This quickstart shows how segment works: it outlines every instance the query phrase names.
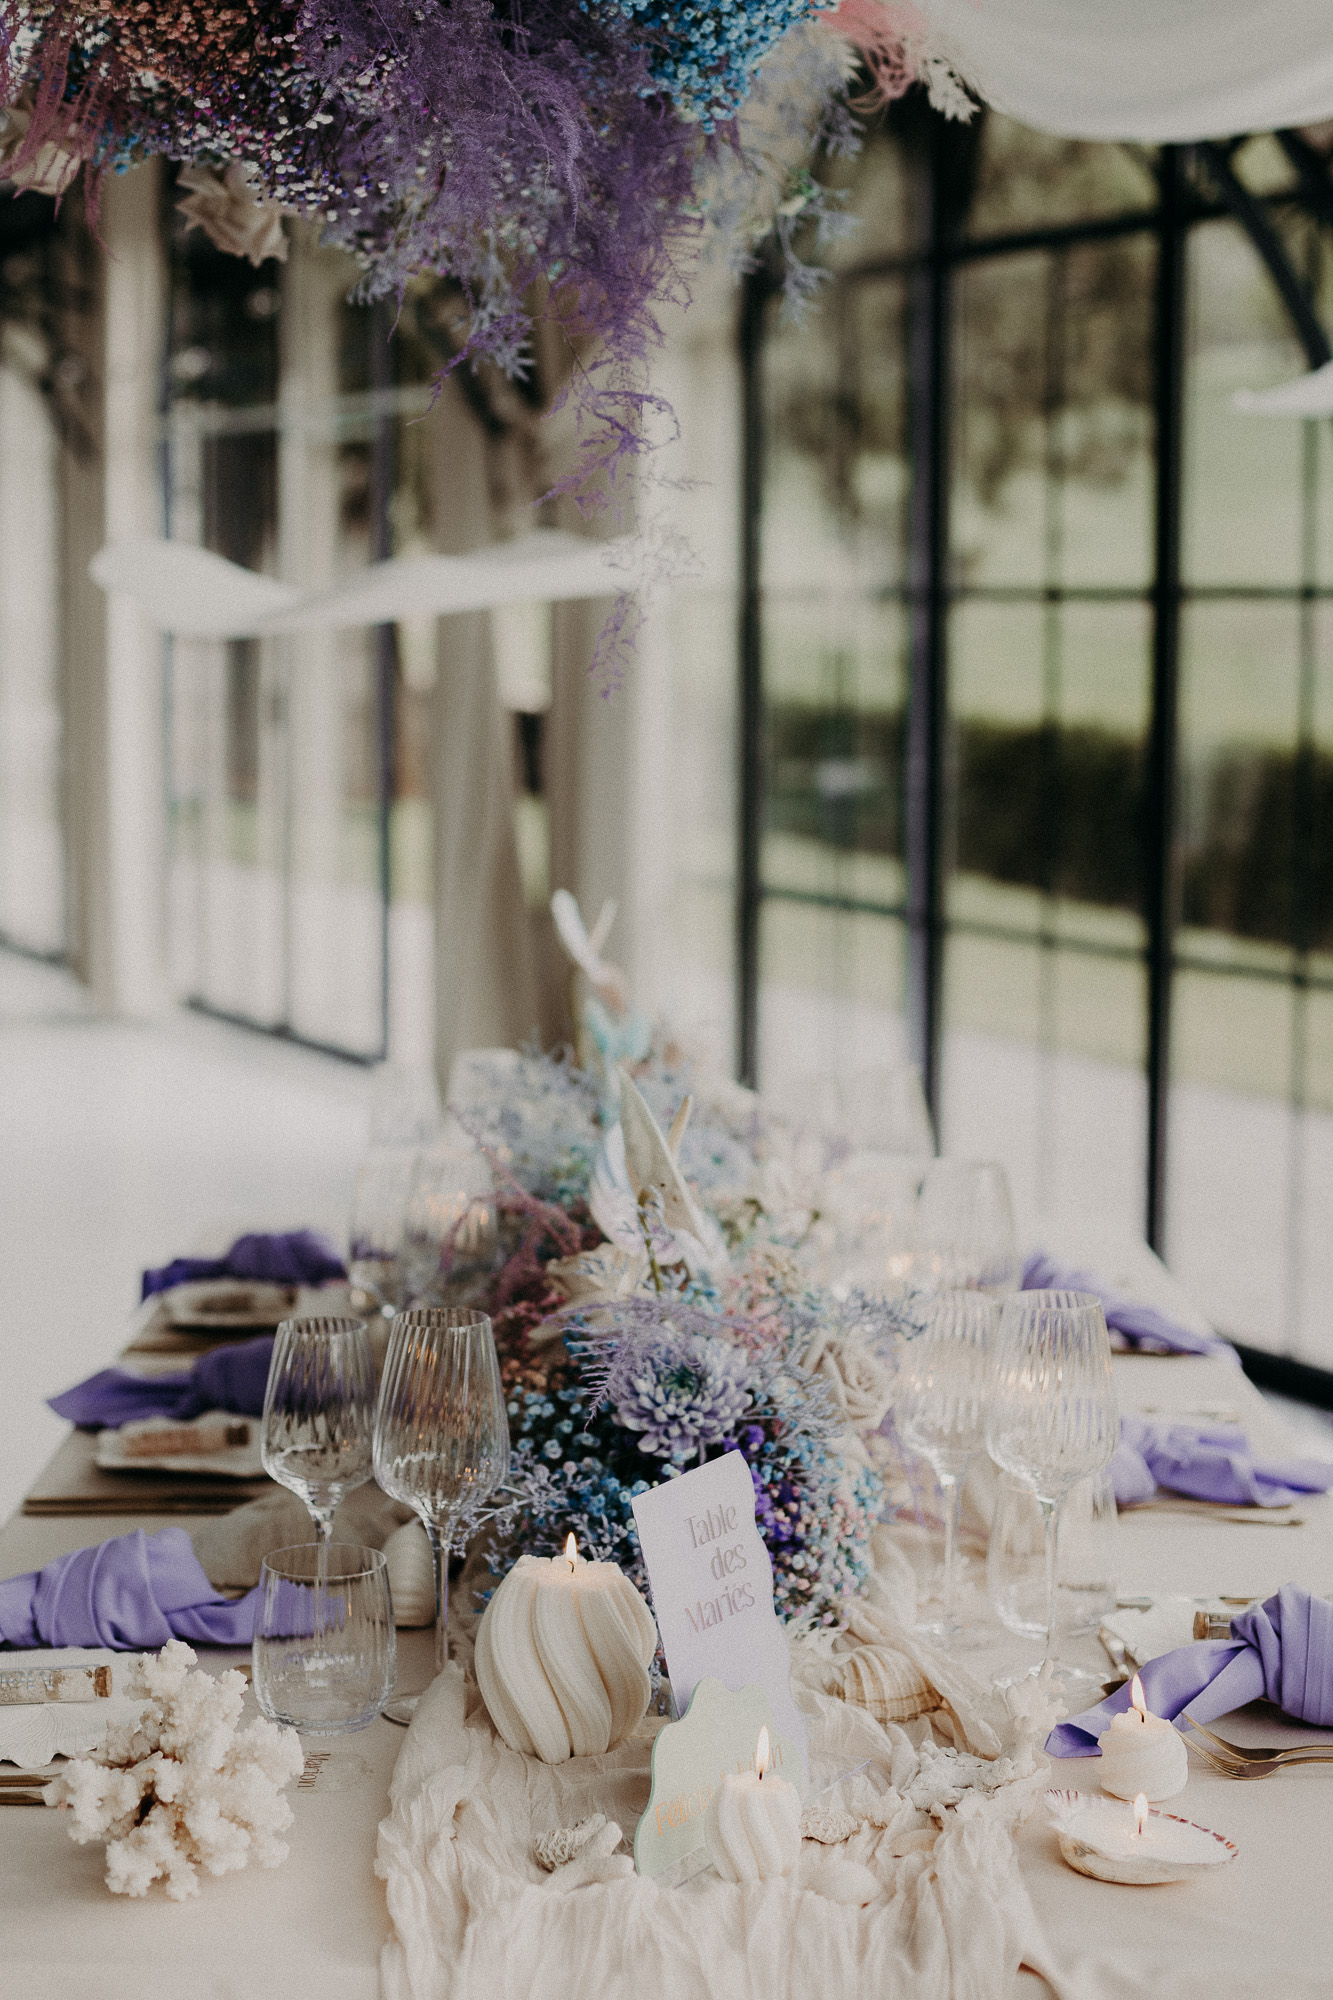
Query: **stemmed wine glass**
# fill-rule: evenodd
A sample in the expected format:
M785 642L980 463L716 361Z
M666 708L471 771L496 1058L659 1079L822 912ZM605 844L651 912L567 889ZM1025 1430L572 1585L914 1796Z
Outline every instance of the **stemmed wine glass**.
M1016 1287L1021 1271L1011 1199L1006 1173L998 1163L943 1158L931 1162L924 1175L917 1210L918 1261L923 1277L933 1273L939 1287L976 1287L999 1299Z
M1118 1443L1119 1427L1108 1334L1101 1301L1092 1294L1055 1290L1012 1293L1001 1305L996 1345L996 1368L986 1425L986 1448L997 1465L1022 1481L1036 1496L1043 1520L1045 1568L1046 1661L1056 1666L1066 1685L1095 1677L1054 1661L1059 1515L1068 1491L1109 1464Z
M407 1302L407 1281L403 1257L406 1219L417 1156L415 1148L404 1145L375 1145L365 1154L357 1173L349 1231L349 1272L352 1284L369 1296L387 1319Z
M436 1603L435 1666L437 1675L447 1662L448 1560L450 1546L460 1522L479 1507L507 1477L510 1442L499 1364L489 1317L474 1308L453 1306L416 1308L398 1315L393 1322L375 1422L374 1469L379 1486L390 1496L413 1507L423 1522L432 1549ZM395 1700L383 1711L392 1721L409 1722L419 1696Z
M284 1320L277 1329L266 1387L262 1424L262 1461L269 1476L299 1495L315 1520L316 1538L323 1549L331 1542L333 1514L344 1496L372 1478L375 1399L375 1373L365 1322L359 1319L307 1317Z
M490 1274L498 1239L493 1173L481 1147L468 1143L436 1146L417 1155L406 1205L401 1254L406 1301L411 1304L463 1303L469 1288Z
M934 1301L926 1330L906 1344L899 1359L894 1406L894 1424L902 1444L927 1459L936 1474L944 1499L944 1560L941 1616L925 1628L955 1641L964 1634L956 1615L957 1540L962 1484L968 1461L986 1443L987 1403L994 1383L996 1308L988 1295L978 1290L941 1292Z

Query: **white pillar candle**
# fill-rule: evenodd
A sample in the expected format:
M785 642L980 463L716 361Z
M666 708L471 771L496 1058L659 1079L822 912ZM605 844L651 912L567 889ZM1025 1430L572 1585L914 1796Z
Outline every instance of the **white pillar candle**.
M796 1787L767 1772L769 1757L768 1729L761 1729L752 1771L726 1774L708 1809L703 1828L709 1858L722 1879L734 1882L762 1880L793 1874L799 1861L801 1803Z
M652 1614L633 1584L615 1564L589 1562L578 1556L574 1536L569 1535L564 1554L551 1559L521 1556L496 1590L478 1628L475 1656L476 1678L496 1729L510 1747L554 1765L574 1756L599 1755L624 1740L646 1711L651 1692L648 1669L658 1642Z
M1188 1758L1185 1742L1170 1722L1147 1712L1139 1675L1134 1675L1131 1688L1132 1702L1129 1710L1115 1717L1098 1741L1101 1753L1100 1782L1104 1790L1119 1798L1132 1799L1141 1793L1154 1802L1173 1798L1184 1788L1188 1778Z

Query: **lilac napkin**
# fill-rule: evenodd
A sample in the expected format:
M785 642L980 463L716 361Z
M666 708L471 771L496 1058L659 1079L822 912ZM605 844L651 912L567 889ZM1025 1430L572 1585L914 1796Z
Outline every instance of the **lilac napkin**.
M1124 1415L1121 1419L1121 1441L1109 1468L1117 1501L1122 1506L1150 1498L1159 1486L1189 1497L1228 1505L1283 1506L1304 1494L1327 1491L1333 1484L1333 1464L1313 1459L1263 1460L1252 1457L1247 1436L1233 1426L1204 1426Z
M159 1415L184 1422L212 1409L257 1416L262 1413L274 1338L270 1336L215 1348L201 1355L189 1369L145 1378L114 1368L102 1370L47 1402L59 1417L81 1427L116 1428L127 1422Z
M217 1594L196 1558L186 1530L166 1527L150 1538L141 1530L54 1559L41 1570L0 1581L0 1640L17 1647L93 1646L119 1650L158 1649L174 1636L196 1643L241 1646L252 1641L259 1602L259 1586L235 1601Z
M314 1284L347 1276L346 1268L327 1239L310 1229L280 1234L250 1234L237 1239L223 1259L179 1258L156 1270L146 1270L142 1276L142 1298L185 1282L219 1278L230 1278L287 1285Z
M1061 1265L1040 1249L1027 1257L1020 1286L1024 1290L1056 1289L1089 1292L1102 1299L1108 1329L1120 1333L1132 1346L1160 1351L1222 1356L1239 1365L1239 1358L1230 1342L1182 1327L1153 1306L1136 1302L1112 1290L1097 1275Z
M1264 1695L1293 1717L1318 1727L1333 1727L1333 1604L1292 1583L1261 1605L1249 1608L1231 1621L1231 1640L1198 1642L1151 1660L1139 1670L1148 1711L1174 1722L1187 1707L1203 1724ZM1098 1740L1115 1716L1130 1706L1131 1692L1128 1682L1100 1704L1056 1726L1045 1743L1047 1754L1060 1757L1099 1755Z

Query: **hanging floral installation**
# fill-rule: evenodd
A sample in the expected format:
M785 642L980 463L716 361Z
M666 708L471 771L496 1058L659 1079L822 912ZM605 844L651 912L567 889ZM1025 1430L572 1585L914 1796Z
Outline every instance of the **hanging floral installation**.
M512 377L529 366L533 318L552 319L568 337L585 424L585 468L610 465L641 443L646 360L664 303L683 297L689 262L708 228L732 234L741 260L779 214L789 243L799 220L826 221L828 197L803 169L810 148L854 146L845 88L862 52L882 95L898 94L920 76L953 115L969 108L956 78L928 51L921 17L897 0L597 0L3 0L2 101L12 107L3 168L16 183L63 189L83 166L94 206L100 177L156 153L189 169L187 212L225 248L253 257L276 254L279 211L311 218L362 267L362 297L397 296L421 274L455 280L467 304L466 339L457 360L488 356Z

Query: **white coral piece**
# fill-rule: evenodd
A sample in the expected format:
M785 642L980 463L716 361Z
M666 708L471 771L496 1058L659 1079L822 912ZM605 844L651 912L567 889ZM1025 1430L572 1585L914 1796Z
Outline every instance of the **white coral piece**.
M235 1670L216 1676L192 1671L197 1657L185 1643L172 1639L157 1656L146 1656L130 1679L126 1691L147 1701L139 1720L112 1726L97 1758L73 1760L44 1790L46 1804L71 1810L70 1836L80 1844L107 1841L106 1883L112 1893L143 1897L154 1880L163 1879L168 1897L180 1901L197 1894L199 1869L216 1876L253 1864L273 1868L288 1856L280 1836L292 1822L292 1810L280 1791L304 1766L296 1732L259 1719L238 1730L246 1682Z

